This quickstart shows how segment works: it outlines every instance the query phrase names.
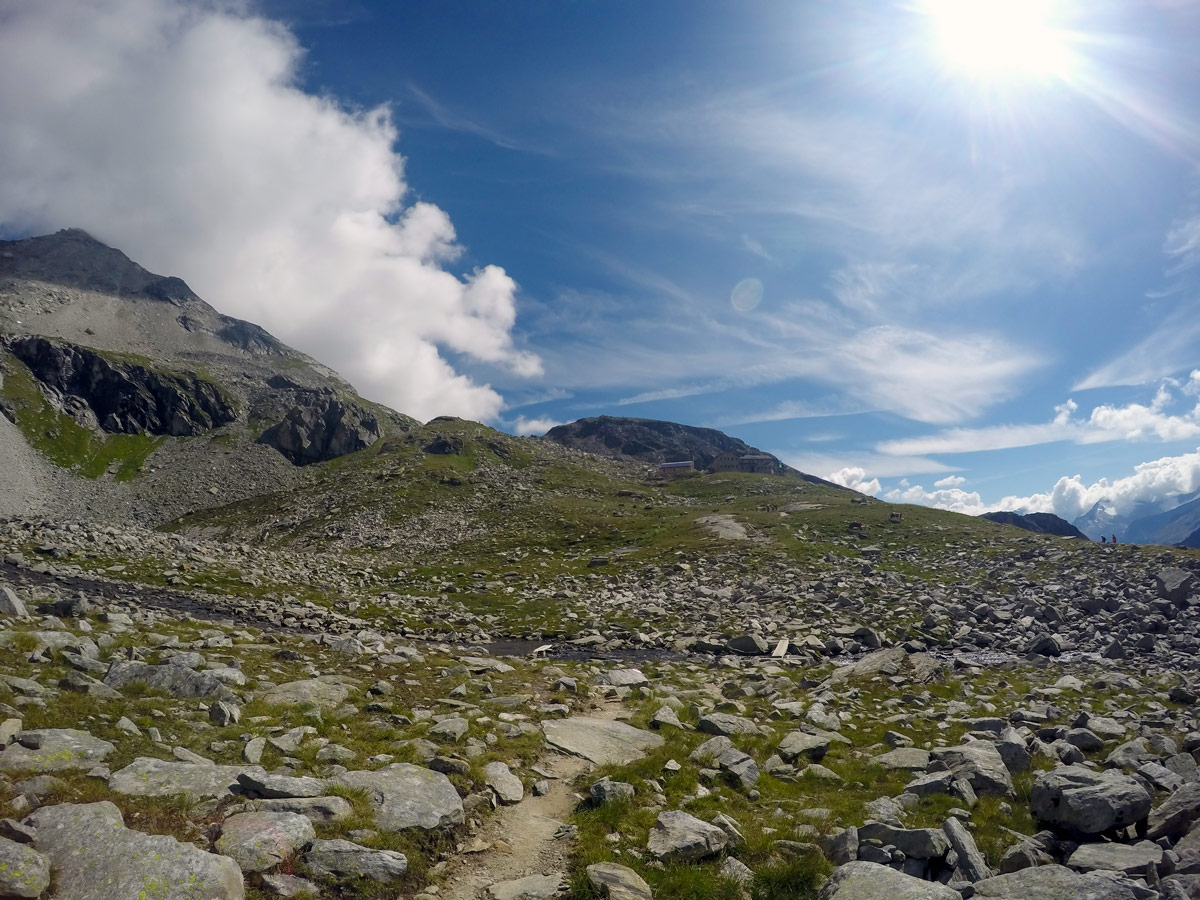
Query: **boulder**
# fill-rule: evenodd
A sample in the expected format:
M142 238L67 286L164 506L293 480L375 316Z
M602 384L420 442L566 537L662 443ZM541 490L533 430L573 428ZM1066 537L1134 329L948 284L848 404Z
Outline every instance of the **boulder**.
M1200 818L1200 783L1190 782L1177 789L1156 809L1151 812L1148 819L1148 830L1147 837L1151 840L1157 840L1164 837L1177 838L1188 831L1193 822Z
M590 884L606 900L653 900L652 892L648 884L633 870L617 863L603 862L590 865L586 868L586 875Z
M461 799L446 775L426 768L406 763L394 763L373 771L360 770L347 772L330 779L331 783L354 789L365 789L375 812L376 826L385 831L398 831L408 828L435 829L460 824L465 820Z
M308 679L281 684L266 691L259 699L268 704L306 707L335 708L344 703L350 693L348 687L337 681L321 679Z
M930 757L945 764L956 780L965 779L977 794L1007 795L1012 793L1013 785L1009 770L995 745L988 741L973 741L953 747L933 749Z
M661 811L647 841L647 850L651 855L665 863L678 862L692 862L714 856L721 852L728 842L728 837L722 829L698 819L683 811Z
M0 837L0 898L38 898L49 887L51 874L50 859L26 843L19 843L4 837Z
M504 762L495 761L487 764L484 768L485 783L493 790L502 804L509 805L518 803L524 798L524 788L522 782L509 768Z
M113 744L95 737L85 731L73 729L40 729L20 731L16 736L15 741L0 753L0 771L10 773L77 771L86 771L105 759L116 748Z
M818 761L823 758L829 748L831 741L826 735L814 735L799 731L793 731L786 735L779 744L777 751L784 760L791 762L802 755L813 761Z
M215 845L216 852L234 860L243 873L267 871L291 857L297 850L316 837L312 822L304 816L289 812L248 812L232 815L222 823L221 834Z
M376 442L381 435L379 423L374 414L358 404L340 399L328 391L307 396L304 402L289 409L282 420L264 431L257 441L275 448L296 465L305 465L329 460L367 448Z
M759 734L759 727L753 720L732 714L722 713L710 713L700 718L697 726L698 730L704 733L723 736L750 734L755 735Z
M1161 570L1155 578L1157 592L1159 597L1181 606L1185 604L1188 597L1192 594L1196 587L1196 581L1194 573L1184 569L1172 567Z
M1148 816L1152 801L1151 796L1139 782L1129 776L1114 772L1097 772L1081 766L1066 766L1055 769L1040 776L1033 786L1030 802L1032 814L1040 823L1072 833L1090 835L1137 823Z
M246 770L241 772L236 778L247 796L266 799L283 798L310 798L322 796L326 791L326 784L324 780L308 776L300 777L270 774L259 771Z
M617 669L607 671L597 676L595 680L595 684L617 687L636 687L648 684L648 679L639 669L633 668Z
M1068 867L1083 872L1098 870L1121 872L1132 875L1145 875L1149 867L1156 868L1163 862L1164 849L1151 841L1141 841L1131 845L1106 842L1082 844L1072 853L1066 863Z
M38 809L25 820L35 831L34 849L50 859L56 883L55 900L111 900L154 896L154 900L243 900L245 894L242 875L233 859L209 853L165 835L150 835L127 829L119 809L109 801L87 804L59 804Z
M14 591L6 585L0 584L0 616L14 617L24 619L30 616L24 603Z
M929 752L919 748L911 747L900 747L872 759L872 763L894 770L924 772L929 763L930 756Z
M925 860L940 859L945 856L951 845L947 835L940 829L929 829L921 828L911 829L897 828L881 823L874 822L858 827L858 839L860 843L877 839L881 844L894 846L903 852L906 856Z
M974 884L974 896L983 900L1146 900L1154 895L1145 890L1114 876L1099 874L1081 874L1059 865L1044 865L986 879Z
M139 757L127 766L110 775L108 787L115 792L131 796L164 797L186 794L194 798L225 798L242 790L239 779L244 773L259 776L265 774L260 766L235 766L185 762L166 761L154 758Z
M836 869L817 895L818 900L963 900L959 892L939 883L926 881L903 873L886 866L862 860L842 864Z
M102 680L107 687L119 690L133 684L141 684L177 699L213 699L229 701L235 698L228 686L208 672L198 672L185 666L168 664L154 665L131 661L114 660Z
M662 746L665 740L657 734L639 729L622 722L584 717L570 717L565 719L542 721L542 728L548 743L558 749L587 759L598 765L618 764L624 765L644 757L646 752Z
M313 875L343 879L364 880L385 884L400 879L407 870L407 857L396 851L372 849L344 840L313 840L304 854L305 863Z
M542 875L536 874L495 883L489 886L486 894L487 900L545 900L558 894L563 886L564 879L561 874L554 873Z

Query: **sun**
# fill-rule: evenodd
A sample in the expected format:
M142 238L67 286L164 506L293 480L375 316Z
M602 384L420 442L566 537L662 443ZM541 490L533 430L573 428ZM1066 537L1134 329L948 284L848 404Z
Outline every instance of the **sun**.
M1026 78L1052 78L1069 79L1075 64L1069 32L1059 23L1060 3L1053 0L920 0L918 8L927 16L942 55L949 67L983 80L1004 81Z

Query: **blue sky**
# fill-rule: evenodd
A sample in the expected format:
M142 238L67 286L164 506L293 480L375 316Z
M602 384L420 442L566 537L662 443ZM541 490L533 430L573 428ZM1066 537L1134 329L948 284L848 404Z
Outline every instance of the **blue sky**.
M0 164L0 224L10 235L72 224L89 228L150 267L182 275L216 306L255 320L346 373L365 393L424 418L448 411L521 432L604 412L720 427L802 468L888 497L977 512L1000 504L1076 516L1101 499L1120 506L1200 489L1200 305L1196 300L1200 213L1196 167L1200 145L1200 14L1193 3L954 0L898 2L341 2L273 0L254 6L143 0L25 6L0 2L13 21L0 84L29 79L50 58L67 67L32 101L0 86L0 110L30 136ZM106 114L86 133L65 123L72 107ZM117 130L133 121L143 126L137 146Z

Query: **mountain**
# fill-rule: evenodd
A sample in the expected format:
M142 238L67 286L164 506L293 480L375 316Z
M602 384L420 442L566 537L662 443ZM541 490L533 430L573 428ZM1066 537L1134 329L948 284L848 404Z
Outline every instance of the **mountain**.
M1074 520L1073 524L1093 540L1114 535L1123 542L1145 544L1173 544L1180 541L1200 525L1200 515L1196 515L1195 501L1200 500L1200 490L1189 494L1173 496L1154 501L1143 501L1136 504L1126 513L1118 514L1113 506L1105 501L1098 501L1088 512Z
M280 341L257 325L218 313L178 277L155 274L80 229L69 229L50 235L0 243L0 447L5 450L14 487L0 506L66 507L81 514L104 505L147 522L304 479L298 468L367 448L387 434L412 428L414 421L363 399L335 372Z
M690 460L701 470L708 468L716 457L727 452L770 456L778 473L797 476L811 483L835 487L839 486L787 466L774 457L718 430L659 420L630 417L599 416L582 419L550 429L545 435L545 439L577 450L618 459L635 460L658 464Z
M1087 540L1087 535L1067 521L1056 515L1048 513L1040 513L1022 514L1014 512L1002 511L983 514L983 518L1001 524L1010 525L1033 533L1076 538Z

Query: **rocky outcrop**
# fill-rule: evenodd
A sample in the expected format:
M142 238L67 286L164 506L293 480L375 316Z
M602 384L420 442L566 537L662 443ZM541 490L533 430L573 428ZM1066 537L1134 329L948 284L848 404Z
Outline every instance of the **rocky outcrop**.
M381 437L380 425L375 415L359 405L341 400L331 393L314 393L310 398L292 407L281 421L263 432L258 441L273 447L297 465L305 465L329 460L367 448Z
M111 433L189 436L204 433L236 419L237 411L232 401L214 384L192 373L156 371L138 363L108 356L86 347L41 337L27 337L10 341L7 346L11 353L26 365L42 386L82 423Z
M1049 513L1037 513L1023 514L1007 511L985 513L982 517L996 523L1009 525L1038 534L1044 534L1088 540L1087 535L1059 516Z

